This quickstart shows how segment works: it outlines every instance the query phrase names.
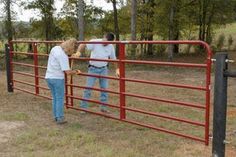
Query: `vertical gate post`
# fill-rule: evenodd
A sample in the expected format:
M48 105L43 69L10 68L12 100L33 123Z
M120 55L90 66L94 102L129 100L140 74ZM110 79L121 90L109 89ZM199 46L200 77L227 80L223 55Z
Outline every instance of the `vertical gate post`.
M68 80L66 72L64 75L65 79L65 105L68 110L69 103L68 105L69 102L68 101L68 90L69 86L68 85Z
M37 43L33 43L33 47L34 59L34 69L35 77L34 75L35 79L35 94L38 95L39 93L39 79L38 64L38 56Z
M119 45L119 66L120 74L120 78L119 82L120 80L119 86L120 84L120 119L125 119L126 117L125 107L124 109L125 105L126 107L125 102L126 104L125 95L125 79L124 81L125 75L125 63L123 61L125 58L125 45L126 44L122 43L120 44Z
M69 87L70 88L70 96L73 96L74 95L72 83L73 84L73 75L70 75L70 78L69 78L70 79L70 83L71 85ZM70 98L70 104L72 107L74 106L74 98L72 97ZM72 62L73 62L73 59L70 59L70 64L71 66L74 66L72 65L73 64ZM68 76L68 75L66 77ZM71 67L72 68L72 67ZM72 69L71 69L72 70Z
M9 44L5 44L5 52L6 66L6 70L7 82L8 92L13 92L13 81L12 74L12 70L11 66L12 68L11 61L10 48Z
M218 53L217 55L216 53L215 73L214 101L213 130L213 142L212 151L213 157L224 157L225 155L225 144L226 128L226 124L227 104L227 76L224 75L224 72L227 71L228 65L226 62L227 57L228 59L228 54L226 53Z

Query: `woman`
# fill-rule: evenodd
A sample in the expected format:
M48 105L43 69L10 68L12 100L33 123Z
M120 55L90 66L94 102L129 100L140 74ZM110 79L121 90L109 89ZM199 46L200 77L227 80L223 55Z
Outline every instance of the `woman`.
M72 55L73 51L74 53L76 49L76 39L71 39L64 42L60 45L58 46L54 46L51 50L49 55L46 74L45 78L50 89L52 96L52 106L53 116L57 124L62 124L66 123L65 119L64 118L64 100L65 80L65 72L67 75L78 74L79 74L80 70L72 70L70 69L68 55Z

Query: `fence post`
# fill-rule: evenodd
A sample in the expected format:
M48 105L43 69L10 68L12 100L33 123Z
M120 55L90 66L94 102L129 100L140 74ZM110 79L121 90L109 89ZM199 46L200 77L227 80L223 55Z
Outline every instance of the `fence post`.
M69 102L68 99L68 90L69 86L68 85L68 80L66 72L64 75L65 79L65 105L68 110L69 103L68 105Z
M34 59L34 69L35 77L34 75L35 79L35 94L38 95L39 93L39 78L38 63L38 56L37 43L33 43L33 49L34 57L33 55Z
M228 60L228 54L226 53L218 53L216 54L215 73L215 78L214 97L214 108L213 127L213 142L212 151L213 157L224 157L225 155L225 144L226 128L226 124L227 104L227 76L224 75L224 72L228 70L228 65L226 61L227 58Z
M9 44L5 44L5 52L6 66L6 70L7 82L8 92L13 92L13 85L12 74L12 70L11 66L12 68L11 61L10 48Z
M125 64L126 63L122 62L125 58L125 45L126 44L123 43L119 44L119 66L120 74L120 78L119 82L120 80L119 86L120 84L120 119L125 119L126 117L125 107L124 109L125 105L126 107L125 102L126 104L125 95L125 79L124 81L125 75Z
M71 86L69 86L70 90L70 96L72 96L74 95L73 88L72 83L73 85L73 75L70 75L70 79L69 77L70 80L69 84L71 84ZM70 104L73 108L74 104L74 98L72 97L70 99ZM68 60L70 61L71 68L72 68L73 64L72 66L73 62L72 64L73 60L73 59ZM67 74L66 77L68 76ZM72 70L73 69L71 69L71 70Z

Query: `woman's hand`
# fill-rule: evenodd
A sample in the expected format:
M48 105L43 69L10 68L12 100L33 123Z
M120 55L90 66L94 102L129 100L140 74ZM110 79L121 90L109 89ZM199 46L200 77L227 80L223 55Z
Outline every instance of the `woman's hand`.
M81 71L79 70L74 70L77 72L74 74L78 75L81 74Z
M78 50L76 53L72 54L72 56L70 57L79 58L81 54Z
M64 72L68 75L76 75L74 74L78 75L82 72L79 70L68 70Z

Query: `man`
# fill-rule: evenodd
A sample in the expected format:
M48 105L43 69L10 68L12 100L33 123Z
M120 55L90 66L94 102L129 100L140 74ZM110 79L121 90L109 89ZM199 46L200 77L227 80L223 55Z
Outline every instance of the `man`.
M78 57L80 54L80 52L84 52L85 48L87 48L87 50L91 51L90 58L97 59L116 59L114 46L111 44L81 44L79 45L77 53L72 57ZM91 61L90 59L88 69L88 74L92 74L104 76L108 75L108 62L104 61ZM89 87L93 87L97 79L99 79L99 84L101 89L107 89L108 87L108 81L106 78L102 78L90 77L91 76L87 77L86 86ZM106 33L103 39L93 39L89 41L98 41L96 42L103 41L114 41L115 38L113 33ZM100 98L100 102L105 103L107 103L108 97L108 93L103 91L101 91ZM86 99L90 99L91 95L91 89L85 89L84 92L83 98ZM88 102L86 101L81 101L80 107L84 109L88 109ZM109 113L106 106L101 104L100 108L101 112L108 113ZM116 69L116 75L119 76L119 69Z

